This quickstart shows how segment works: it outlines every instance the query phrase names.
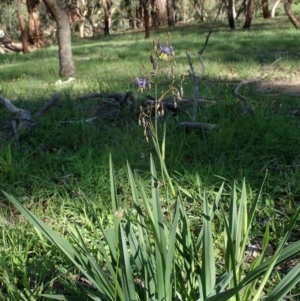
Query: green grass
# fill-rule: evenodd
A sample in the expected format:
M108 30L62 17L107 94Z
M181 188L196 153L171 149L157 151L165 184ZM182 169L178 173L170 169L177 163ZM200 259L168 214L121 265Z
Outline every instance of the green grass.
M113 217L110 209L109 154L112 154L115 168L118 200L120 206L130 214L133 204L130 187L128 183L126 161L136 173L148 190L150 152L154 155L154 160L159 167L154 145L145 141L142 128L138 126L138 116L125 108L116 119L112 117L92 123L63 123L70 120L83 120L89 117L99 104L97 100L77 100L78 95L97 92L104 93L134 91L136 99L142 100L145 96L137 90L134 80L136 76L143 76L142 64L150 68L149 56L152 49L151 40L157 41L162 33L165 40L168 27L152 32L150 41L144 39L144 33L133 33L114 35L109 38L100 37L93 40L75 41L72 46L77 73L75 82L68 86L57 86L58 62L56 45L25 55L0 55L0 85L5 96L21 107L36 111L55 93L61 93L60 102L38 121L36 128L17 148L0 138L0 188L16 197L45 222L63 235L67 233L68 225L76 223L88 231L95 231L95 240L101 234L96 232L94 220L87 213L86 199L106 225L111 225ZM233 181L237 180L239 188L245 177L251 196L256 195L267 173L266 181L258 206L257 218L254 222L252 240L264 234L263 220L271 220L271 242L277 247L283 235L285 226L298 204L300 195L299 145L300 137L298 117L293 117L293 111L299 109L298 98L292 95L280 93L260 93L253 85L245 86L240 92L249 98L251 113L244 115L242 104L232 93L239 81L258 77L264 68L281 56L282 60L267 73L267 80L296 80L299 67L298 34L284 17L271 20L255 19L250 32L239 29L232 33L224 24L218 24L203 55L207 75L200 85L200 96L215 99L217 105L203 104L197 114L197 120L217 124L219 129L207 132L184 130L178 126L178 122L188 120L191 111L180 113L176 118L170 114L158 123L159 143L163 132L163 121L166 121L166 166L174 185L182 187L193 196L197 189L205 189L211 197L215 195L222 183L225 182L224 192L230 194ZM0 216L0 273L4 277L0 284L1 289L0 296L7 300L37 300L39 292L48 293L64 288L76 291L74 276L77 272L72 265L60 252L36 235L35 231L1 195ZM192 25L170 30L176 57L176 75L187 74L186 52L191 53L197 73L201 74L201 67L197 60L197 52L204 43L208 27ZM203 203L193 202L186 198L186 208L194 234L202 224L200 217ZM213 235L216 242L221 239L220 228L222 218L219 214ZM192 81L187 78L184 83L185 96L193 96ZM11 118L10 114L2 106L0 112L1 120ZM167 183L162 182L164 195L171 195ZM165 90L167 86L159 84L158 91ZM31 288L37 293L29 298ZM20 296L16 288L27 296ZM162 204L171 209L173 204ZM145 93L155 95L153 90ZM162 173L157 176L162 180Z

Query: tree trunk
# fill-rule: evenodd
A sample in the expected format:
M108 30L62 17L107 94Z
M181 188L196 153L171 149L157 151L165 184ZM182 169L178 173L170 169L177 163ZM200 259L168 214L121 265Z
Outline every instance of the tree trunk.
M67 14L59 0L43 0L46 6L51 13L54 17L57 24L57 34L59 50L59 54L60 70L59 72L60 76L71 76L75 74L75 68L73 62L72 55L71 40L71 36L70 25Z
M108 7L107 2L106 0L101 0L102 7L104 12L104 35L109 35L109 11Z
M156 27L163 25L167 25L168 23L167 4L167 0L152 0L152 18L153 26Z
M252 18L255 8L254 4L254 0L249 0L248 3L246 17L245 22L243 26L244 29L250 29Z
M235 12L234 7L234 1L232 0L228 0L227 12L228 14L229 27L232 29L235 29L235 21L234 10Z
M294 0L286 0L286 2L284 4L284 8L287 15L292 24L294 25L296 29L300 29L300 25L296 18L291 10L291 5L293 4Z
M40 0L27 0L28 20L28 28L29 40L28 38L29 43L33 45L38 48L42 48L44 46L43 39L43 34L41 28L40 18L39 13Z
M173 26L175 25L174 14L174 0L167 0L167 10L168 20L168 24L169 26Z
M28 39L27 32L25 27L23 18L22 14L21 5L21 0L18 0L17 5L17 13L20 27L21 33L22 51L23 53L27 53L29 52L28 47Z
M270 12L268 6L268 0L262 0L262 6L263 14L263 18L270 18L271 14L270 16Z
M146 39L150 38L150 20L149 13L147 5L147 0L141 0L142 7L143 11L144 21L145 33L145 37Z
M277 0L274 4L271 10L271 18L274 18L275 16L275 12L278 5L280 4L281 0Z
M247 0L243 0L237 12L236 11L236 15L235 19L238 20L239 16L243 13L246 13L247 11L247 3L246 5ZM280 1L282 0L278 0Z

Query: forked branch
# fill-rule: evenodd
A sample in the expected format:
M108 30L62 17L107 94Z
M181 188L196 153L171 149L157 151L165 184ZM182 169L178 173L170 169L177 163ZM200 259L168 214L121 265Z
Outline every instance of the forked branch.
M26 133L30 132L34 127L36 123L36 122L47 110L54 105L55 105L59 98L59 95L54 95L40 110L40 111L35 114L34 119L33 121L31 113L29 110L25 110L17 107L13 104L11 100L8 99L3 96L2 91L0 91L0 103L4 105L7 110L14 115L15 119L11 124L13 131L13 132L15 136ZM18 126L16 126L16 120L20 121L19 122Z

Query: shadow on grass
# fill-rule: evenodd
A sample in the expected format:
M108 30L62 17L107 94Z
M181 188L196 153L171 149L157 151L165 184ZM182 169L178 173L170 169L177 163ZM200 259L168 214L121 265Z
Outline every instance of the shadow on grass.
M38 123L35 131L14 152L15 171L17 175L15 184L9 185L27 187L36 186L37 177L44 185L47 181L66 190L71 191L80 187L92 194L101 191L109 198L108 167L108 154L112 153L116 167L121 176L126 173L125 160L142 175L149 173L149 153L156 153L153 144L145 141L142 128L138 126L137 115L123 109L120 115L88 124L83 121L99 109L100 104L98 100L77 101L78 94L94 92L115 92L136 91L133 80L142 70L140 64L146 60L146 65L152 47L150 41L145 41L142 34L136 35L119 35L103 39L73 44L74 58L78 72L75 84L68 87L58 87L54 85L56 79L57 50L53 47L25 56L1 56L1 84L7 92L7 98L16 98L20 107L38 109L41 101L53 93L61 91L61 99L57 107L52 108ZM195 131L186 131L178 126L178 121L186 121L191 117L183 111L176 118L170 113L162 120L167 122L167 141L166 162L172 176L185 181L197 173L207 185L218 186L223 179L230 181L244 177L255 188L259 187L268 169L269 179L267 191L286 198L295 198L300 195L298 164L299 121L293 112L299 110L296 97L256 90L251 86L244 87L241 93L249 97L252 113L244 116L241 102L233 96L233 89L244 76L245 71L258 62L258 69L275 59L279 50L288 52L284 64L292 64L296 59L296 31L277 28L275 33L260 29L261 25L254 24L251 31L239 30L232 32L218 25L212 36L204 56L208 71L207 79L202 82L200 90L201 95L216 100L216 106L209 102L200 108L197 120L217 124L219 129L211 132ZM206 37L207 27L188 26L173 29L172 34L179 67L187 69L185 51L196 53ZM219 77L220 73L231 71L237 69L234 79ZM188 79L184 91L190 98L194 92L191 83ZM152 32L152 38L157 41L159 36L169 29L165 28ZM268 92L278 90L276 83L268 83ZM5 173L0 175L3 183L9 183ZM7 119L8 113L2 109L1 120ZM159 131L162 136L162 122L159 122ZM235 67L242 61L240 70ZM80 121L72 123L64 123L71 120ZM251 74L247 76L255 77L260 74ZM139 99L143 98L142 94L136 94ZM214 61L216 70L212 71Z

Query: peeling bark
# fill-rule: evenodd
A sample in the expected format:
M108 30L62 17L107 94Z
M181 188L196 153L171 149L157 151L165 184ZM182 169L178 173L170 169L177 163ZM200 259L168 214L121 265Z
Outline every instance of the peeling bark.
M163 25L167 25L168 23L167 4L167 0L152 0L152 18L153 26L156 27Z
M39 15L40 0L27 0L28 20L28 42L38 48L42 48L44 46L43 39L43 34L41 28L40 16Z

